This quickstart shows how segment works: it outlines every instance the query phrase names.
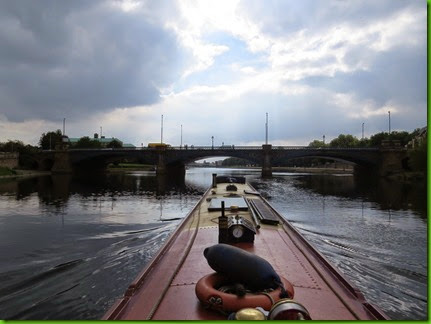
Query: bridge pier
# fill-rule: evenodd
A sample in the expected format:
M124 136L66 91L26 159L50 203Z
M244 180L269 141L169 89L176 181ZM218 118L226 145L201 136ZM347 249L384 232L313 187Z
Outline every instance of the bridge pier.
M262 169L262 174L261 172L262 177L271 177L272 175L272 170L271 155L272 145L270 144L265 144L267 145L262 145L263 154Z
M51 169L52 173L72 173L73 170L71 165L69 152L67 150L63 150L61 151L56 151L54 155L54 163Z
M377 170L378 175L384 177L389 176L392 174L407 171L406 159L408 158L406 150L393 149L389 148L380 148L381 156L379 163L377 166Z
M163 147L158 153L158 159L156 167L156 175L158 176L162 176L166 175L178 177L184 177L185 175L185 165L181 163L173 164L166 164L165 157L166 152Z
M167 171L165 161L165 157L164 150L160 149L159 149L158 153L156 169L156 175L166 175Z
M158 164L156 168L156 175L159 176L165 176L165 175L177 177L184 177L185 175L186 170L185 165L171 165L173 166L162 165Z

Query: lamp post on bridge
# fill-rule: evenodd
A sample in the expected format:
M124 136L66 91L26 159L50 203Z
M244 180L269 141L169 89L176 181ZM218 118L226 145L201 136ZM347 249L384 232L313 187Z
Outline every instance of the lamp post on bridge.
M214 149L214 136L211 136L212 142L212 149Z
M268 113L266 113L266 117L265 130L265 144L268 145Z
M364 140L364 123L362 123L362 140Z
M389 134L391 134L391 124L390 111L388 111L389 119Z
M161 116L161 144L163 144L163 113Z
M183 130L183 126L181 123L181 133L180 146L180 150L182 147L182 140Z

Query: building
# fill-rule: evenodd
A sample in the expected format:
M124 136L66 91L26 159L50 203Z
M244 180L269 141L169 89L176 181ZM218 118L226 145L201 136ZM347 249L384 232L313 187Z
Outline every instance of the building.
M427 139L427 126L423 127L424 128L419 129L418 134L405 146L408 148L409 148L413 149L418 147L421 143Z
M102 147L107 147L109 143L110 143L115 140L116 141L117 141L121 144L123 148L134 148L136 147L132 144L124 143L122 141L115 137L107 138L104 136L98 137L100 136L96 133L95 133L92 139L93 140L100 142ZM82 137L81 138L77 138L69 137L69 144L72 145L76 144Z

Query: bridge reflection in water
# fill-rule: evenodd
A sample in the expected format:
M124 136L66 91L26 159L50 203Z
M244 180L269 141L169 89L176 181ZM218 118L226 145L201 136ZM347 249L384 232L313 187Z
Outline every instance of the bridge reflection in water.
M383 176L404 170L407 164L407 149L398 147L360 148L316 148L300 146L281 146L264 145L260 146L223 146L219 147L205 146L141 148L89 149L69 149L53 151L44 151L37 156L39 169L50 169L55 173L70 173L74 171L105 169L109 164L124 160L132 160L141 163L156 166L157 175L185 175L185 164L204 158L226 156L244 159L261 166L262 170L262 176L272 176L272 166L285 166L289 160L301 158L321 158L342 161L355 164L355 172L361 170L374 173Z

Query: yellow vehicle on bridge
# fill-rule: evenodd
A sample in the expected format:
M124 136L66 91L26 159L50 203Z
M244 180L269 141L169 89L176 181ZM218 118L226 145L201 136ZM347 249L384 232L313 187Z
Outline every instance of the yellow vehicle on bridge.
M148 143L148 148L167 148L172 146L170 144L162 143Z

